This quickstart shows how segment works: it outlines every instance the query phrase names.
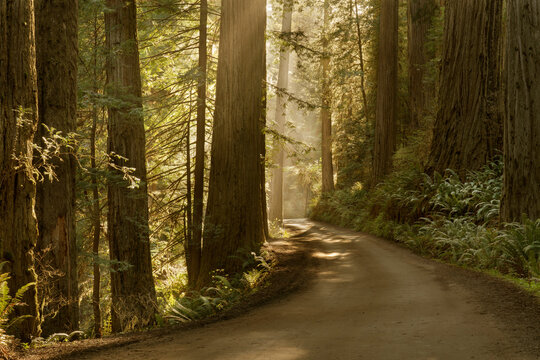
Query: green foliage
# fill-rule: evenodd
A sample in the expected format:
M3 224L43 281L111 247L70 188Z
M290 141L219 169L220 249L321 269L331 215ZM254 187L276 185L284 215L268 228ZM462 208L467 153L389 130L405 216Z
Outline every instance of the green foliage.
M188 291L184 290L179 296L169 296L165 319L173 323L181 323L199 320L210 317L230 308L246 297L264 287L268 276L276 262L271 261L268 254L257 255L253 253L243 265L246 270L243 274L230 278L223 275L220 271L216 271L212 277L212 286L205 288L200 291Z
M212 315L228 307L233 303L239 300L241 296L241 291L230 283L228 279L223 276L217 275L213 275L213 286L205 289L200 292L192 292L184 295L174 301L167 311L166 319L172 322L185 322L199 320Z
M24 295L31 287L35 286L35 283L29 283L18 289L16 293L13 297L9 294L9 289L7 283L10 277L5 273L0 275L0 329L6 329L31 316L28 315L22 316L10 320L10 316L13 312L16 307L25 305L22 300ZM4 263L0 267L1 268Z
M70 333L56 333L52 334L47 338L38 337L32 340L32 346L43 346L52 345L61 342L69 342L82 339L85 337L85 332L76 330Z
M528 279L538 279L540 275L540 219L535 221L524 219L521 223L507 224L502 227L499 223L499 210L502 191L502 173L503 165L501 159L497 159L479 171L470 172L463 181L456 172L449 170L443 175L436 173L431 177L413 168L391 174L385 181L369 192L361 189L359 185L322 197L312 210L312 218L364 231L403 243L420 254L441 259L456 264L484 270L493 269L501 273Z
M451 170L447 170L447 175L443 178L437 175L438 180L433 182L436 191L430 201L435 211L448 216L463 216L474 217L476 221L483 222L489 222L497 218L499 214L500 200L502 192L502 173L503 165L502 160L498 159L480 171L469 173L466 181L462 182L457 174Z
M311 217L318 220L334 223L341 226L351 227L357 230L370 231L377 235L394 238L393 233L388 227L392 225L387 223L405 224L412 223L425 214L429 207L429 195L430 189L422 189L427 185L423 182L427 177L418 170L412 169L393 174L384 182L369 191L363 187L361 183L357 183L350 188L338 190L333 193L322 196L319 201L311 210Z
M507 267L508 265L509 272L521 277L536 278L540 278L540 219L533 221L525 218L521 224L517 223L512 224L508 224L499 236L502 260Z
M192 292L185 294L174 301L168 309L165 318L172 322L186 322L203 319L216 314L219 312L229 308L240 300L244 295L244 289L241 283L237 281L230 281L226 277L219 275L213 275L213 286L204 289L199 292Z
M29 283L17 290L14 296L10 296L10 290L8 284L10 277L8 273L2 273L0 276L0 354L4 356L4 358L9 358L9 351L12 346L14 340L13 337L6 334L6 330L13 326L30 317L29 315L12 318L12 315L16 307L25 305L22 299L24 295L31 287L35 286L35 283ZM8 263L4 262L0 264L0 270Z
M39 182L47 179L51 182L57 179L55 172L55 163L62 161L62 157L70 154L75 155L78 145L77 134L73 133L64 134L52 127L50 127L45 124L41 124L44 129L44 134L39 141L39 146L36 142L33 145L34 160L33 158L34 174Z
M403 237L403 242L412 248L422 253L443 259L450 262L484 269L491 268L496 268L498 265L500 250L496 247L497 239L497 231L486 227L482 225L476 225L470 218L464 217L458 218L439 218L438 220L422 219L426 224L420 227L417 234L409 234Z
M504 274L510 274L518 277L531 279L540 277L540 220L532 221L524 218L523 223L507 224L503 230L476 223L472 217L451 218L440 218L436 220L424 219L425 224L419 228L417 233L403 235L399 238L410 247L420 253L443 259L458 264L481 269L495 269Z
M317 203L311 208L310 217L317 220L327 222L346 227L354 227L355 218L358 216L359 209L361 209L365 202L365 192L360 188L355 189L349 189L337 190L331 194L323 194Z

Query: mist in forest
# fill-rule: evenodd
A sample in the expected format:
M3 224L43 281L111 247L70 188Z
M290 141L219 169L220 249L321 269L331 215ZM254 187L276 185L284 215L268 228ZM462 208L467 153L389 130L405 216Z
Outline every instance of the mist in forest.
M308 210L312 201L320 190L321 152L321 132L319 88L319 76L313 77L312 69L318 74L318 56L308 51L297 52L289 42L290 60L288 75L288 88L283 92L286 103L285 107L280 109L285 115L285 128L281 136L267 136L267 146L270 152L279 146L283 147L285 153L283 181L283 218L302 218L308 216ZM276 107L278 88L277 88L280 57L280 45L284 42L277 35L281 30L281 19L283 11L279 4L274 2L274 6L268 6L268 31L270 35L267 44L267 74L268 90L267 113L267 125L271 132L276 131ZM314 9L307 7L300 11L294 11L292 22L292 37L305 41L305 39L316 38L320 30L320 17ZM270 199L272 195L270 184L272 180L272 169L276 166L268 156L269 165L267 169L267 195Z

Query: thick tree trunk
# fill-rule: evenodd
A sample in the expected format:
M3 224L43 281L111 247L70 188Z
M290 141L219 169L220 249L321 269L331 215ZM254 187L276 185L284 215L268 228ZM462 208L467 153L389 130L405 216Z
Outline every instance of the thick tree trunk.
M322 128L321 151L322 163L322 193L330 192L334 190L334 182L332 148L332 116L331 107L332 97L330 85L330 62L328 30L330 19L330 5L329 0L325 0L323 7L323 53L321 59L322 83L321 93L322 99L322 106L320 115L320 119Z
M108 152L116 154L128 159L113 158L115 165L135 168L133 175L141 180L137 188L130 189L120 174L113 170L116 178L108 181L108 232L110 259L124 264L114 265L111 274L112 306L112 330L116 332L125 330L132 327L142 327L155 322L156 299L150 251L148 220L148 196L146 178L145 137L144 123L142 115L141 84L136 22L136 6L134 0L107 0L107 6L110 10L105 13L106 37L108 52L107 74L109 95L116 99L116 104L109 107L108 142Z
M36 219L34 211L36 187L32 167L32 142L36 129L38 116L37 99L37 82L34 19L34 4L32 0L24 1L9 0L0 2L0 182L0 251L3 261L8 261L8 267L0 270L11 272L11 278L9 282L10 293L13 297L18 289L27 284L36 282L36 274L34 270L34 250L38 236ZM41 333L40 326L36 287L32 286L25 294L23 300L25 306L15 308L13 316L30 315L11 331L25 342L33 336L37 336Z
M454 0L446 0L445 29L439 99L439 110L434 127L429 168L428 170L442 172L449 168L457 171L462 175L468 170L476 170L483 166L502 150L502 113L499 94L501 86L501 40L502 0L480 0L469 2Z
M408 54L409 76L409 99L410 117L407 132L410 133L418 128L424 116L428 106L428 101L430 94L434 89L426 87L424 78L425 72L425 67L434 55L427 52L425 47L427 34L430 28L438 7L437 0L408 0Z
M507 7L507 85L506 118L504 134L504 184L501 211L501 219L508 222L520 220L523 214L534 220L540 218L540 101L540 42L540 0L509 0Z
M200 7L199 40L199 54L198 65L199 69L197 93L197 119L196 152L194 182L193 209L193 231L192 244L188 244L188 248L186 252L186 259L188 274L188 284L190 288L195 288L200 268L202 242L203 212L205 157L206 123L207 54L207 29L208 7L207 0L201 0Z
M51 181L47 178L37 186L36 209L39 231L36 251L40 254L42 266L38 267L40 298L43 314L42 332L47 336L57 332L68 332L78 329L79 319L77 257L75 226L75 159L68 149L63 149L64 154L53 162L56 179ZM36 136L36 143L43 146L42 137L49 135L45 126L61 131L65 135L76 130L78 43L78 10L77 1L69 0L54 1L36 0L36 42L39 104L39 121Z
M379 43L377 78L377 92L376 113L374 147L373 170L373 176L374 184L379 183L387 175L391 172L392 166L392 157L395 150L396 140L397 92L398 42L398 0L381 0L380 20Z
M272 182L270 203L269 212L269 221L276 221L281 225L283 222L283 177L285 156L282 142L276 142L273 157L275 166L272 171ZM278 90L276 102L276 113L275 115L276 129L280 134L284 134L285 130L286 114L286 98L282 91L287 91L289 78L290 51L287 45L282 45L280 49L280 58L278 80ZM281 32L284 39L290 33L292 28L292 21L293 3L290 1L283 4L283 10L282 27Z
M211 157L211 167L208 199L204 230L204 241L201 266L198 282L199 287L206 285L211 281L211 272L217 269L221 269L230 274L241 271L245 256L258 251L265 238L264 193L262 186L264 146L262 131L264 126L264 107L266 0L223 0L222 5L218 69L216 107Z

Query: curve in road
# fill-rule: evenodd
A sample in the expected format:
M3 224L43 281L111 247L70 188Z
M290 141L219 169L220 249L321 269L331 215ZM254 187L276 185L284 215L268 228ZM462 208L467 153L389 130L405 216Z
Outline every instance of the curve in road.
M452 273L465 271L421 258L398 246L372 236L303 220L289 221L286 225L305 231L301 241L309 242L320 264L316 270L316 279L304 290L262 307L240 317L193 330L169 335L157 340L143 342L112 350L80 357L81 359L150 360L198 360L219 359L226 360L375 359L540 359L540 338L534 343L538 328L530 330L529 336L523 337L524 332L510 327L484 304L491 295L472 290L463 281L464 276Z

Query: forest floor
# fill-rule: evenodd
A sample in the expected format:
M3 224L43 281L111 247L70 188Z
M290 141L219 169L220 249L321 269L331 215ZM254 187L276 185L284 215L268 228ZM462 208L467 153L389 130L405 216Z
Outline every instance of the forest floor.
M305 359L322 360L345 359L540 359L540 301L535 297L500 279L422 258L397 245L369 235L310 221L288 221L288 227L297 231L297 236L287 242L278 241L275 246L284 258L281 273L286 288L262 297L266 303L272 296L288 293L304 284L303 288L250 311L253 306L247 305L224 321L215 322L188 330L162 330L158 333L149 333L120 347L114 344L103 350L66 355L65 359L163 360L182 359L191 360L224 359L246 360L263 359L282 360ZM306 265L312 272L305 271Z
M267 281L268 285L236 304L231 308L216 315L203 320L139 332L108 336L101 339L91 339L66 343L53 343L14 355L17 360L52 360L83 359L83 354L90 353L104 352L98 358L108 358L107 350L145 341L155 341L152 339L161 339L164 335L176 334L180 337L182 332L201 327L212 323L237 317L250 311L266 303L277 300L308 285L314 277L313 272L316 267L317 259L312 256L311 244L301 241L300 235L304 232L303 227L288 227L289 239L273 239L265 247L278 262L273 268Z

